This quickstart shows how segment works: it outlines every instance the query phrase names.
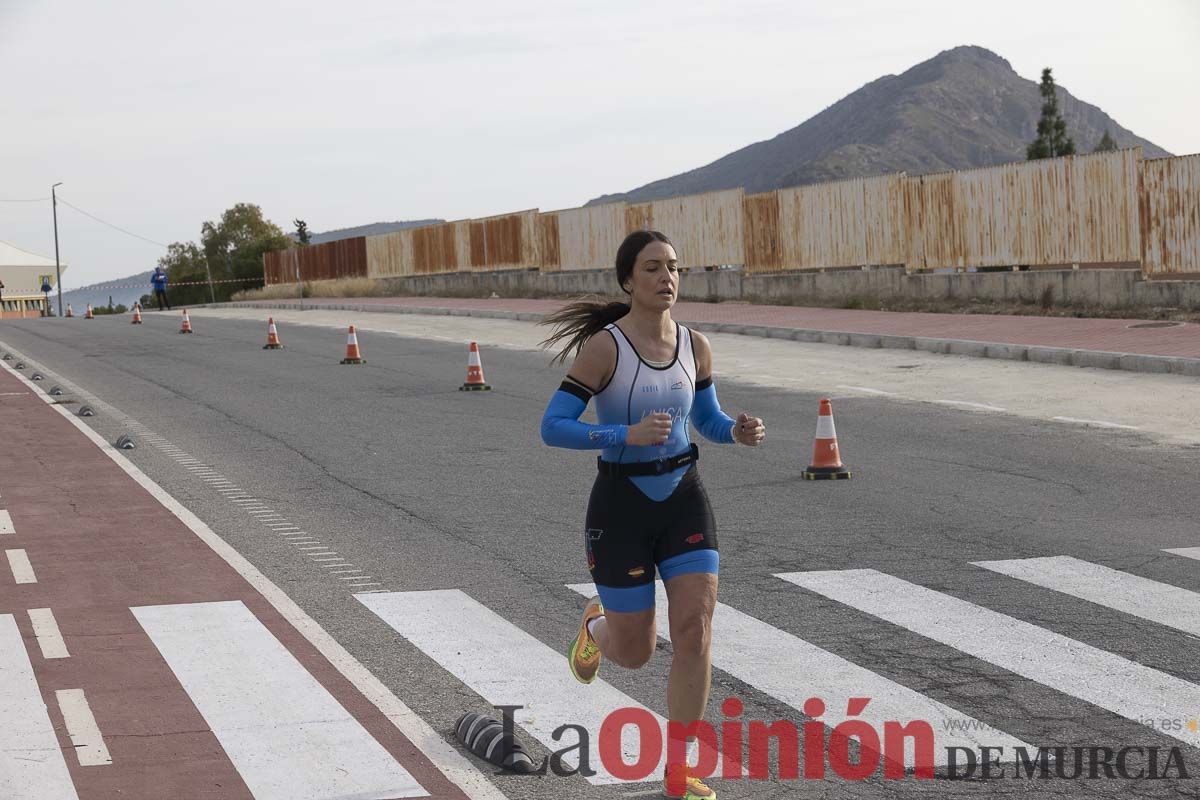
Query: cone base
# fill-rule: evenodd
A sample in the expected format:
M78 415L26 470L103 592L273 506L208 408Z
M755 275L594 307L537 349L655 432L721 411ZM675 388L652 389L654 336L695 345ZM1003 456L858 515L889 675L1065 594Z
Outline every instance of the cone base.
M491 391L491 386L485 383L481 384L475 384L465 383L458 389L461 391Z
M809 480L829 480L850 479L852 474L845 466L840 467L808 467L802 474L804 479Z
M184 334L191 334L194 332L191 330L181 330L177 333Z
M272 350L283 349L283 344L268 344L263 346L263 349L268 350Z
M346 358L340 361L341 364L353 364L351 365L367 364L366 360L361 358L357 359Z
M142 324L144 323L140 320L135 320L131 321L131 324Z

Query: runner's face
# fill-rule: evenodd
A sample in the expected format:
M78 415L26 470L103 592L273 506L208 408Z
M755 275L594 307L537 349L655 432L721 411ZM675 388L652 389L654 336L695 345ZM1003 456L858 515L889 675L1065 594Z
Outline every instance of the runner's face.
M652 241L639 252L633 271L625 284L633 300L642 305L659 310L666 310L672 307L678 295L679 275L677 257L673 247L663 242Z

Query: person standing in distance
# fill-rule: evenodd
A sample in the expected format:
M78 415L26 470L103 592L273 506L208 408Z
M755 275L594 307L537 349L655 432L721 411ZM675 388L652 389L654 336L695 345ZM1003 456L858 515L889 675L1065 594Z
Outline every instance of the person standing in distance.
M161 266L157 266L151 278L158 307L160 311L165 308L170 311L170 305L166 294L167 276L164 270Z
M698 448L690 441L689 422L710 442L756 446L766 437L762 420L742 412L736 421L721 411L713 382L713 355L707 338L674 322L670 314L679 291L679 264L671 241L659 231L636 231L625 238L616 255L617 280L630 301L606 304L584 300L567 305L544 320L555 329L543 344L552 346L564 343L557 361L576 353L574 363L548 405L541 424L542 441L551 446L601 450L584 526L584 553L599 595L588 602L577 634L569 649L569 667L579 682L592 683L604 658L630 670L644 666L655 652L655 571L665 582L673 654L666 697L670 721L688 725L704 716L711 684L711 623L717 596L719 561L715 520L697 470ZM688 800L714 800L716 792L690 773L688 763L667 763L663 795ZM583 424L579 419L591 398L595 398L599 424Z

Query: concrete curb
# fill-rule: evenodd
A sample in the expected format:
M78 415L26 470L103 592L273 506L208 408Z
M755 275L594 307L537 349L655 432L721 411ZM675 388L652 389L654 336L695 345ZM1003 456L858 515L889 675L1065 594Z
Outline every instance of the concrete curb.
M914 336L777 327L728 323L688 322L688 326L703 332L724 333L855 347L917 350L932 353L1136 372L1200 377L1200 359L1055 347ZM309 309L447 316L460 316L538 322L545 316L541 313L478 309L460 309L376 304L322 303ZM206 304L200 307L223 308L300 309L299 303L254 301L231 304Z

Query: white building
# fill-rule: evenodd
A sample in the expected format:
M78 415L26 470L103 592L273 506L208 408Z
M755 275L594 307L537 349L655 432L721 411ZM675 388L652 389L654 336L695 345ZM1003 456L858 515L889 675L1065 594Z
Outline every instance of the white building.
M54 260L25 251L0 240L0 280L4 287L0 291L0 319L42 316L45 310L45 296L41 290L42 279L47 276L52 287L56 286L56 270ZM67 263L61 263L61 271L67 270Z

